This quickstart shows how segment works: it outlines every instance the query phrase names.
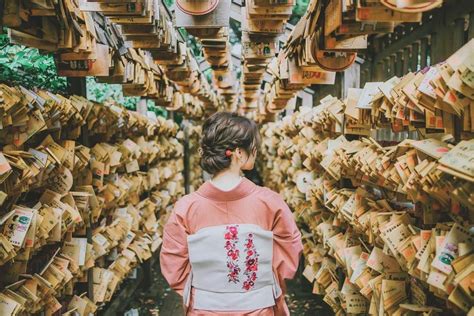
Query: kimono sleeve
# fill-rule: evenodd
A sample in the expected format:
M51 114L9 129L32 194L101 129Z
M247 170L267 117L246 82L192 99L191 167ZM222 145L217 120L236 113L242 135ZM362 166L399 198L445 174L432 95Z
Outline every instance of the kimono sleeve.
M272 229L274 238L274 256L273 260L274 266L279 276L279 280L288 279L292 279L297 271L301 252L303 249L301 238L301 234L295 222L292 212L282 198L278 193L273 192L273 197L274 205L277 209L274 220Z
M191 269L188 256L187 237L188 233L185 227L184 220L182 216L184 204L183 201L178 201L164 228L162 245L160 255L160 261L161 271L163 275L168 282L171 288L181 295L183 295L183 290Z

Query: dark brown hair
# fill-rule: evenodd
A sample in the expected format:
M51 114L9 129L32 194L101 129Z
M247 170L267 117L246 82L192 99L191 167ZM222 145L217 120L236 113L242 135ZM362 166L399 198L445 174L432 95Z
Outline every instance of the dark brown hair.
M201 148L202 152L201 161L201 167L207 172L211 174L215 174L229 167L231 163L231 157L226 157L225 153L227 149L233 150L239 148L244 150L250 155L252 151L259 148L260 144L260 137L257 125L254 121L235 113L225 112L217 112L210 117L204 122L202 130Z

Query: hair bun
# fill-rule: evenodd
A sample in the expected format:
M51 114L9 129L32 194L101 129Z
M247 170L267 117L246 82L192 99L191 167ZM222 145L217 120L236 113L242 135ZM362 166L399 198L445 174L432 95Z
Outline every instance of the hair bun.
M249 153L255 148L259 146L260 139L257 126L254 121L252 121L235 113L225 112L217 112L210 117L204 122L202 130L201 149L202 149L201 166L205 171L211 174L215 174L230 167L231 163L230 157L226 153L227 150L233 150L240 147Z

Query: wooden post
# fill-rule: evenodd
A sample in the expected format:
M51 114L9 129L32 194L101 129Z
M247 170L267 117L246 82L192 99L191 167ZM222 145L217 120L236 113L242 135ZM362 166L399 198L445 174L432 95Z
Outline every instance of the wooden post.
M471 13L470 11L469 22L468 33L467 35L469 40L473 38L474 38L474 11L472 11Z
M449 55L450 55L455 52L464 45L465 41L464 38L465 34L464 30L465 20L464 18L459 18L454 21L453 35L451 33L452 41L453 46L448 48L450 49Z
M141 98L138 103L137 106L137 112L141 114L146 116L147 114L148 109L147 106L147 99L145 98Z
M421 39L420 44L420 69L426 68L425 67L429 64L427 63L428 51L428 39L429 38L425 37Z
M352 66L345 70L344 70L342 78L341 93L342 98L346 98L348 89L351 88L359 88L360 84L360 64L356 61Z
M0 34L3 34L3 14L0 14ZM5 0L0 0L0 9L1 7L3 11L4 10L5 4Z
M74 77L67 78L68 86L68 92L72 95L76 95L81 96L87 98L87 85L86 78L82 77L78 78ZM87 272L87 295L89 299L93 300L93 272L90 268ZM84 146L90 147L89 131L87 126L82 126L81 131L81 139ZM92 215L89 211L89 224L86 228L86 234L87 242L92 244L92 233L93 229L92 224Z
M400 77L404 75L403 70L403 53L402 51L398 51L396 54L396 58L395 71L397 76Z
M433 25L435 29L433 34L431 36L431 62L433 65L443 61L453 52L456 50L452 48L453 44L454 37L452 25L453 22L447 21L446 12L442 11L438 17Z
M175 121L174 120L174 111L168 111L168 119Z
M440 50L439 45L440 38L439 33L432 33L430 39L430 61L431 65L434 65L442 60L440 56L441 54Z
M390 55L392 56L389 56L390 69L391 77L395 76L396 74L397 76L396 69L396 56L394 55Z
M416 42L412 44L411 54L410 59L409 70L413 72L418 70L418 65L419 49L420 47L419 42Z
M360 76L360 87L362 88L365 84L366 80L367 81L366 77L366 73L365 69L361 71Z
M454 34L452 34L452 46L450 49L454 52L464 45L464 25L465 21L463 17L454 21ZM456 141L458 142L461 140L462 126L462 118L456 115L453 115L454 129L454 136Z
M410 52L411 50L409 46L404 48L402 58L403 62L402 65L402 73L403 75L407 74L409 70L410 58Z
M383 61L384 69L384 78L387 79L391 78L392 77L391 73L390 64L390 60L389 58L385 58Z
M87 87L86 78L82 77L68 77L67 80L68 85L68 89L67 89L69 94L74 95L82 96L86 98L87 98Z
M379 62L374 66L374 70L373 79L376 81L382 81L385 79L384 72L384 64L383 62Z

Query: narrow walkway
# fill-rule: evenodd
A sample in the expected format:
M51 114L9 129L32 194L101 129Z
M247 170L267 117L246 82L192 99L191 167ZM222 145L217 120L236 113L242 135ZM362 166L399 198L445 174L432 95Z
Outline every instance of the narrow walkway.
M145 290L139 290L133 294L133 297L124 312L129 311L128 315L136 315L137 310L139 315L168 316L179 316L183 315L182 304L181 297L170 289L160 272L158 259L152 268L152 275L151 286ZM287 302L292 316L298 316L333 315L332 310L324 303L320 297L311 293L311 285L304 278L299 270L296 278L288 282Z

